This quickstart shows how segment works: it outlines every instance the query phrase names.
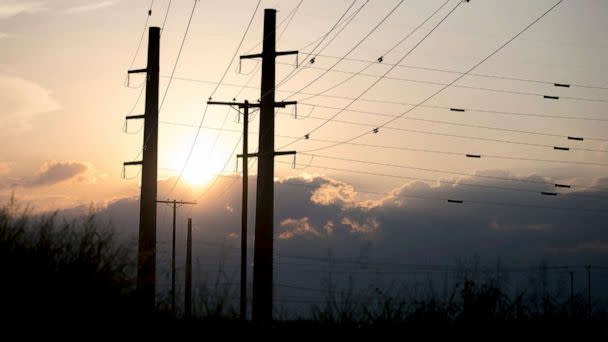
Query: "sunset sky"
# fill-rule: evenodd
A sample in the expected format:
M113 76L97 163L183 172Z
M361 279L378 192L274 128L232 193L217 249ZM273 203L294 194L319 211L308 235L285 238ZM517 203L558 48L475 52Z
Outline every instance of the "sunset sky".
M604 62L608 59L608 2L601 0L566 0L471 73L498 77L467 76L375 134L367 134L351 143L307 153L368 132L419 103L461 75L435 69L466 72L551 8L557 0L486 0L482 1L406 0L363 42L347 55L400 1L356 1L336 30L324 37L353 1L303 0L268 1L263 0L237 54L258 53L261 47L264 8L278 9L279 50L300 50L298 73L277 88L277 99L299 100L297 120L293 108L278 111L276 118L277 149L313 131L309 140L301 139L287 148L299 151L294 170L292 157L277 158L277 240L327 239L341 229L359 236L355 241L335 237L342 249L372 239L377 246L403 241L388 254L430 257L423 245L445 252L431 255L436 258L479 252L493 257L501 253L523 261L510 247L527 241L534 251L527 261L561 253L579 253L580 260L608 260L608 233L600 231L608 206L608 72ZM122 226L136 225L140 178L137 168L128 168L122 180L122 161L137 160L142 143L141 122L129 122L128 134L122 133L125 115L143 113L144 96L137 102L144 78L132 75L128 87L124 84L148 15L150 0L0 0L0 127L0 199L5 202L12 194L38 211L86 208L92 203ZM200 203L190 212L197 222L214 222L213 234L219 239L238 233L240 184L227 177L234 174L241 126L234 109L209 107L198 139L193 143L208 99L225 70L229 70L214 96L214 100L259 99L259 65L251 60L230 63L257 4L257 0L199 1L180 58L176 61L194 1L175 0L167 13L168 0L155 0L148 25L161 27L168 12L161 40L161 99L167 93L160 115L159 156L159 198L175 197ZM296 68L295 56L277 58L277 83ZM145 68L146 36L131 68ZM321 38L328 43L333 38L311 65L309 52ZM257 150L258 115L251 122L250 150ZM386 52L441 7L439 11L394 50ZM404 61L368 91L364 91L411 50ZM327 90L379 58L360 75L331 90ZM184 172L176 191L168 193L185 164ZM302 89L343 57L331 72ZM516 207L522 205L568 208L555 210ZM345 107L345 111L319 129L315 128ZM554 189L553 183L573 185L573 189ZM565 193L556 197L539 195L541 191ZM446 198L466 201L462 206L447 203ZM466 153L482 155L482 159L466 158ZM571 84L571 88L555 87L552 83ZM567 136L584 137L584 141L567 140ZM187 154L194 143L193 154L186 165ZM544 99L542 95L560 96L559 100ZM288 186L289 179L306 187ZM570 151L555 150L553 146L570 147ZM407 225L410 234L395 229ZM464 108L466 112L453 112L448 108ZM524 179L522 183L497 178ZM174 65L175 77L167 87ZM470 204L466 200L493 203ZM322 155L350 160L327 159ZM436 30L424 38L445 17Z

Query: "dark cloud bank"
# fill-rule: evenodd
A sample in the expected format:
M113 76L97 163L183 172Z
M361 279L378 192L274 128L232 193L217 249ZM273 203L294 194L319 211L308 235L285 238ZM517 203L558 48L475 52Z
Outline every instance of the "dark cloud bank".
M355 280L364 286L387 286L391 280L405 280L406 274L385 272L387 263L414 265L455 265L464 260L466 264L496 265L499 259L503 267L537 267L542 263L549 265L608 265L608 193L592 190L575 192L568 190L556 197L541 196L540 191L556 191L552 186L510 183L492 180L466 179L451 179L449 184L414 182L405 184L388 195L357 193L362 190L342 181L322 176L294 178L277 182L275 186L275 238L277 281L319 288L328 285L328 271L332 266L322 259L330 256L336 260L352 260L351 264L336 262L334 280L342 275L351 282ZM198 281L208 280L221 262L227 275L225 281L238 281L238 267L241 181L223 176L200 202L206 204L194 207L191 213L188 207L178 209L178 258L183 261L186 217L192 215L194 223L195 258L201 271L197 276ZM120 232L134 243L136 239L139 206L137 199L123 199L112 203L98 213L100 217L111 221ZM159 266L166 277L169 253L171 210L159 205L158 215ZM250 222L249 237L253 237L255 182L253 177L250 182ZM464 186L458 183L513 187L535 191L523 192ZM194 199L197 195L183 188L171 195L183 199ZM159 197L166 193L173 181L159 182ZM584 288L582 271L577 277L577 286ZM484 174L514 177L503 172L493 171ZM419 271L408 275L424 282L428 276L418 277ZM447 203L452 198L465 200L462 204ZM476 204L468 201L489 201L497 204ZM543 209L526 205L549 206L555 209ZM596 183L598 188L607 183L604 178ZM535 175L526 180L543 180ZM224 190L233 183L229 191Z

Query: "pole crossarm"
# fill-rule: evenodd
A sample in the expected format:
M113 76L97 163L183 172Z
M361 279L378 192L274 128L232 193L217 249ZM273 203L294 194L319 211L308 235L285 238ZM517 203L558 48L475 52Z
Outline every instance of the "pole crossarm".
M240 108L246 108L244 107L255 108L259 108L263 107L261 103L237 102L214 101L207 101L208 106L209 105L223 105L232 106ZM297 105L297 101L282 101L280 102L276 102L272 105L273 107L284 108L287 106L292 105Z
M216 101L207 101L208 106L209 105L223 105L232 106L240 108L250 107L259 107L259 104L250 103L246 102L236 102Z
M148 68L144 68L140 69L128 70L128 74L142 73L146 73L148 72Z
M256 54L242 55L241 54L240 59L247 59L262 58L266 56L264 53L258 53ZM299 54L299 51L295 50L291 50L293 51L289 51L275 52L274 54L275 58L276 56L295 55Z
M298 154L297 153L296 151L276 151L278 152L274 152L274 156L294 155ZM250 153L252 154L248 154L244 157L250 158L256 158L260 156L264 156L263 154L257 153ZM237 158L244 158L243 154L237 154Z
M194 202L182 201L164 200L158 200L155 202L159 203L168 204L172 204L189 205L195 205L198 203Z
M126 120L139 119L145 119L145 114L140 114L142 115L134 115L126 116L125 118Z
M125 162L124 161L123 166L129 166L142 165L143 163L143 161L131 161L127 162Z

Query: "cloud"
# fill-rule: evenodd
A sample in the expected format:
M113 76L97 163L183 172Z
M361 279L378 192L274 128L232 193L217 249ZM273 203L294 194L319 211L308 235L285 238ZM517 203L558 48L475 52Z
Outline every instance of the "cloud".
M320 236L320 233L311 225L308 217L302 217L304 218L297 219L289 218L284 220L280 223L280 227L285 229L283 231L279 232L277 237L284 240L293 238L296 236Z
M543 260L555 264L608 263L608 232L605 228L606 214L573 210L549 210L503 205L487 205L469 202L476 201L538 205L567 208L602 209L608 208L608 194L591 191L573 193L567 189L558 197L540 196L536 191L550 190L550 185L522 183L513 183L508 186L535 192L486 189L462 185L474 183L482 185L506 186L505 181L464 177L457 180L459 184L413 182L396 186L390 194L373 197L357 195L368 190L334 178L316 175L292 178L275 182L275 248L277 252L295 255L325 257L329 253L340 258L362 258L391 262L452 264L459 258L479 257L483 264L494 264L498 257L511 265L532 266ZM234 179L230 177L221 177L204 198L198 198L200 194L177 188L173 195L179 198L196 199L201 205L194 206L190 214L194 224L194 240L225 244L238 250L238 239L233 238L240 235L240 212L241 190L238 186L225 191ZM136 198L114 202L100 213L103 217L111 218L120 231L131 236L137 236L139 204ZM171 236L170 219L158 219L158 241L169 241ZM208 245L199 251L201 260L216 261L219 254L217 247ZM517 176L504 171L483 171L488 176L500 175L525 180L539 178L533 175ZM172 179L159 182L159 193L165 193L172 184ZM448 203L444 198L457 198L466 200L463 204ZM251 177L250 200L255 199L255 182ZM321 188L328 185L345 191L324 192ZM249 217L255 218L255 206L253 201L249 208ZM236 209L232 212L226 210L227 205ZM185 216L181 215L181 224L185 225ZM546 179L558 184L560 179ZM375 205L361 205L370 201ZM250 228L255 226L252 218Z
M89 4L71 7L66 9L65 12L70 14L77 13L83 13L97 10L105 8L116 5L119 1L120 0L106 0L108 1L103 1L96 3Z
M74 162L55 162L53 163L46 163L35 177L24 181L22 184L25 187L37 187L53 185L67 180L74 179L81 181L83 180L82 175L89 169L88 166L82 163Z
M11 0L0 0L0 19L5 19L10 18L16 16L20 14L27 14L34 13L46 10L46 6L43 2L35 1Z
M354 190L354 186L332 179L325 179L323 184L316 189L312 194L311 199L314 203L327 206L328 205L333 205L337 204L346 205L352 205L357 194Z
M61 106L48 90L33 82L17 77L0 74L0 106L3 110L0 120L0 126L4 134L17 134L29 128L34 117L40 114L51 112L61 109Z
M350 231L354 233L373 233L377 231L380 225L377 219L373 217L369 217L362 222L353 219L348 217L342 218L341 224L345 225L350 227Z

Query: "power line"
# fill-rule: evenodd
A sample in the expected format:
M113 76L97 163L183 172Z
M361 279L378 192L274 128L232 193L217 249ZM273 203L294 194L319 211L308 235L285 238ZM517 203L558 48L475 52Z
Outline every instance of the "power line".
M468 73L467 76L472 76L476 77L500 79L514 81L533 83L554 86L552 87L567 88L574 87L591 89L608 90L608 87L590 85L573 83L565 83L545 81L526 78L521 78L488 74L472 73ZM425 67L412 65L405 65L393 63L387 63L383 62L384 65L389 66L395 66L398 68L405 68L410 69L431 71L454 74L463 74L463 72L453 70L429 67ZM343 60L365 63L373 62L365 59L346 58ZM320 54L319 53L318 57L336 59L338 59L342 57Z
M161 27L161 36L163 32L166 25L167 20L170 9L171 8L172 0L169 0L165 14L163 21L163 23ZM197 0L194 1L197 2Z
M231 58L227 68L225 70L216 86L209 97L210 101L214 95L225 78L239 51L243 43L245 38L251 27L253 21L261 3L261 0L258 0L256 6L248 24L242 37L232 57Z
M219 177L219 173L215 178L211 185L207 189L199 198L199 199L203 197L213 186L216 182ZM232 155L238 146L238 141L237 144L236 144L232 154L230 155L225 164L222 170L223 171L226 167ZM343 16L337 21L340 22L342 18L350 9L350 6L345 13L344 12ZM236 180L232 182L232 184L227 188L229 189L234 184ZM354 2L351 4L351 8L352 6L357 1L352 1ZM331 32L335 27L335 26L329 31ZM250 25L253 19L253 15L252 18L250 22ZM242 89L247 86L246 85L241 88L242 91ZM199 125L199 133L201 127ZM367 4L367 3L369 0L364 3ZM362 5L361 9L363 7ZM237 51L238 53L238 48ZM202 126L202 121L201 124ZM222 130L221 128L220 131ZM207 106L206 108L208 108ZM259 6L259 3L258 4ZM299 7L299 4L298 5ZM257 11L257 8L256 9ZM242 41L241 42L242 44ZM240 46L239 47L240 49ZM236 56L236 53L235 54ZM217 90L217 87L216 88ZM179 181L179 178L178 179Z
M378 58L378 60L369 62L364 68L357 72L352 73L352 75L346 79L318 93L323 94L328 92L349 81L358 75L362 75L364 71L375 65L383 60L384 56L388 55L404 42L416 32L450 2L450 0L447 0L439 7L429 16L415 28L406 35ZM321 69L320 67L315 69Z
M478 177L502 180L527 182L555 186L556 184L548 182L514 179L510 178L486 176L467 173L461 173L445 170L413 167L395 164L382 163L353 159L322 155L309 153L308 151L302 151L298 155L307 155L316 158L316 157L363 163L386 166L437 172L452 174ZM344 143L349 145L368 147L391 149L442 154L455 155L466 157L471 154L455 152L419 149L392 146L354 143ZM608 164L601 164L569 161L540 159L508 156L475 155L475 160L483 157L500 159L536 161L541 162L564 163L603 166L608 166ZM557 184L559 188L577 188L604 191L608 192L608 189L593 187L574 185L569 185ZM173 122L161 121L159 123L178 126L198 128L198 126L189 124ZM224 129L206 126L200 127L211 130L220 130L228 132L239 133L241 131L234 129ZM309 140L314 141L330 143L335 143L338 141L321 139L310 138ZM294 136L282 135L275 135L280 138L294 139ZM250 134L256 134L259 132L250 132Z
M291 145L301 140L309 137L313 133L320 129L324 126L330 121L342 113L378 84L383 78L391 72L395 68L390 68L370 85L367 88L344 107L325 121L310 131L303 137L297 139L281 147L281 149ZM408 56L423 42L450 16L451 16L458 7L464 3L460 1L420 40L405 54L401 57L400 62L404 60ZM336 65L341 61L340 59L337 63L332 66L332 67ZM321 74L325 75L326 73Z
M304 59L308 60L310 57L330 34L338 27L344 18L355 4L358 0L353 0L350 6L345 10L341 16L327 32L319 39L317 44L307 55ZM354 11L352 15L346 20L344 25L341 28L334 36L319 52L319 53L325 50L333 40L335 40L341 33L352 21L369 2L369 0L366 0L358 9ZM277 85L275 85L274 90L288 81L294 77L304 69L299 67L289 72L284 78L279 81Z
M171 75L162 98L159 109L159 112L162 111L163 106L172 83L173 78L181 57L182 52L185 44L186 39L188 35L193 17L195 12L198 1L194 0L193 5L182 41L177 55L176 60L172 69ZM167 11L168 12L171 2L170 1ZM166 16L165 19L166 21Z
M163 106L167 95L171 86L173 78L179 62L183 49L190 27L195 11L198 1L199 0L194 0L193 7L191 12L189 18L183 38L170 77L167 86L163 95L162 100L159 106L159 116L162 111ZM148 141L149 141L150 135L145 137L143 146L140 150L138 154L133 160L137 159L143 152ZM170 5L167 9L167 15L170 7ZM138 101L141 96L141 92L138 98ZM153 132L149 133L153 135ZM162 28L161 31L162 34ZM143 87L142 90L143 93Z
M525 32L531 27L543 18L565 0L560 0L523 29L500 46L464 73L455 79L450 83L446 85L411 108L400 114L400 115L389 120L380 125L371 131L368 131L349 139L345 140L344 143L356 140L370 133L378 133L379 128L384 127L410 112L442 92L449 87L477 68L496 54ZM341 143L336 144L315 150L316 151L329 148L340 145ZM318 127L321 127L332 119L330 118Z
M339 19L337 23L336 27L339 27L340 25L344 26L348 26L353 19L354 19L367 3L369 3L369 0L366 0L364 4L358 9L352 13L347 17L345 21L342 21L342 18ZM304 50L309 47L316 44L317 43L321 40L324 40L324 37L329 33L325 33L320 36L314 40L302 47L299 51ZM307 53L306 53L308 57L312 54L315 49L314 49ZM342 26L341 30L345 29ZM350 8L345 12L347 13Z
M543 195L546 191L540 190L533 190L518 188L506 187L489 185L468 183L459 181L452 181L440 179L433 179L391 174L357 170L333 167L309 164L305 168L311 168L328 170L376 176L412 180L436 183L441 183L462 186L476 187L489 189L513 191L531 193L539 195ZM560 195L564 194L569 195L579 195L587 197L591 197L604 199L608 199L608 197L589 195L582 193L578 193L574 192L570 193L557 193L551 193ZM289 165L293 164L288 162L276 161L280 163Z
M400 0L382 19L379 23L378 23L361 39L343 56L347 57L355 50L381 26L399 7L403 4L404 0ZM294 93L287 97L287 99L299 93L323 77L332 69L340 63L343 59L340 59L335 63L326 71L321 74Z
M151 2L148 10L147 15L145 22L144 28L140 37L135 53L131 62L129 65L128 70L132 69L137 57L138 57L141 46L145 36L146 31L147 31L149 20L152 14L152 10L154 2L154 0L151 0Z
M309 97L303 99L303 101L314 97L323 95L358 76L375 77L379 77L381 76L376 74L364 73L363 71L367 70L370 66L382 64L377 61L373 61L365 67L359 71L353 72L353 71L330 69L312 66L308 66L308 68L318 70L329 71L337 73L342 73L351 75L351 76L324 90L314 94L309 95ZM531 96L543 99L547 99L547 96L552 97L544 93L539 93L520 91L474 86L461 85L455 84L451 86L457 88L477 90L509 94ZM417 79L408 78L393 76L385 76L384 79L424 84L443 86L448 84L447 83L428 81ZM557 99L573 100L595 102L608 102L608 100L592 98L565 96L558 95ZM279 64L288 65L287 63L281 62L276 62ZM388 66L392 64L387 64Z
M278 40L280 40L286 31L295 15L297 11L303 2L303 0L301 0L296 6L290 13L287 18L283 20L279 26L284 22L288 20L279 36ZM227 160L222 169L215 177L212 184L199 198L202 198L211 188L219 177L225 170L231 158L239 144L240 139L235 146L232 153ZM218 131L215 141L213 145L212 152L215 147L220 134L223 130L226 121L227 115L222 123L222 127ZM254 73L250 78L245 85L243 85L235 97L238 97L245 88L252 80L256 73ZM232 187L235 183L238 178L235 178L225 191L221 196L224 196ZM249 118L245 116L244 120L249 120ZM242 140L243 135L241 135Z
M501 143L508 144L523 145L555 149L556 145L551 145L518 141L503 139L496 139L454 134L412 129L396 127L384 127L385 129L406 132L428 135L436 135L457 138ZM370 127L377 127L376 125L365 123L342 120L332 120L332 122L339 123ZM576 150L581 151L591 152L608 153L608 150L586 148L568 147L569 150L574 151ZM319 120L326 120L326 118L309 115L307 118ZM279 113L281 114L290 115L287 113Z
M286 26L283 30L279 35L281 37L284 33L286 29L286 28L291 22L302 4L304 0L300 0L298 4L292 9L285 19L284 19L279 23L277 28L278 28L282 27L285 22L287 22ZM263 42L263 41L264 40L260 41L254 46L247 50L246 50L245 54L249 54L252 51L259 47Z
M582 189L599 191L608 192L608 189L603 188L560 183L536 180L493 176L476 174L476 173L457 172L452 170L446 170L430 168L423 168L400 164L383 163L364 160L323 155L301 153L301 155L307 155L314 158L323 158L351 162L373 165L415 170L433 172L456 175L488 179L508 181L547 185L558 188L578 189ZM548 177L540 177L544 179Z
M211 99L222 83L236 56L242 45L247 34L248 33L254 18L257 12L261 2L261 0L258 0L255 8L251 16L251 18L235 51L220 80L217 84L215 88L209 97ZM179 174L174 183L170 189L167 194L168 195L173 191L179 182L188 163L192 155L195 146L199 136L201 128L205 119L209 106L205 104L205 108L201 120L199 124L199 128L196 133L194 140L190 147L187 157L181 170Z
M302 255L290 253L283 253L279 251L280 247L275 247L277 258L314 261L316 264L294 264L301 266L314 266L319 265L319 262L327 264L336 264L330 267L335 267L343 264L369 268L371 272L375 272L378 267L397 268L404 270L427 271L447 271L456 273L463 272L534 272L542 270L556 271L578 269L584 269L586 265L572 265L539 266L498 267L495 265L483 265L471 266L459 265L437 264L422 264L406 263L372 260L366 257L357 256L347 257L338 257L320 256ZM197 240L193 243L224 248L237 252L241 248L224 243L205 240ZM591 266L595 269L608 270L608 266ZM298 287L284 283L280 283L276 286L283 287ZM248 248L249 253L253 252L253 248ZM209 266L218 266L215 264L209 264ZM294 265L292 262L288 264ZM276 261L274 263L281 263Z
M600 138L595 138L573 134L573 135L560 134L526 130L518 129L510 129L498 127L478 125L447 121L426 119L421 118L409 117L405 116L400 119L406 120L419 121L423 122L436 123L481 129L503 131L513 133L519 133L545 136L561 138L565 138L569 140L584 140L608 142L608 139ZM394 115L376 112L349 109L348 112L349 112L389 117L394 117ZM315 107L335 110L339 110L341 108L308 103L298 103L302 105L312 106L313 111ZM326 119L324 118L316 117L311 115L307 115L306 118L317 119ZM279 113L277 114L292 115L291 113ZM389 127L384 127L388 129Z
M580 161L560 160L533 158L500 155L478 154L463 152L457 152L438 150L422 149L396 146L360 143L353 142L364 135L361 135L354 139L343 141L324 139L314 139L310 138L307 140L330 143L327 146L301 151L305 153L317 152L345 144L346 145L376 148L429 153L463 156L469 158L479 159L484 158L514 160L531 161L552 163L585 165L598 166L608 166L608 163L588 162Z
M454 112L474 112L488 114L494 114L514 116L534 117L556 119L589 121L608 122L608 119L591 117L577 116L562 116L537 113L528 113L505 111L494 110L456 106L452 107L445 106L417 104L397 101L383 100L361 98L356 101L386 104L408 106L416 106L421 108L442 109ZM216 82L206 80L181 77L175 77L176 80L199 83L212 84L216 84ZM321 97L345 100L353 100L356 98L345 96L323 94L318 96ZM241 85L225 83L223 83L224 86L241 87ZM291 93L295 91L292 90L276 90L279 92ZM306 103L300 103L306 105L322 107L321 105ZM300 92L301 95L316 95L311 93ZM245 87L249 89L259 89L259 87ZM390 115L393 117L405 118L399 115ZM356 111L354 110L348 109L344 112ZM334 109L341 109L343 108L332 107L328 107ZM602 139L593 139L597 141ZM372 112L366 112L371 114ZM168 76L160 76L164 77Z
M279 41L288 28L291 21L297 12L297 10L300 6L304 0L301 0L296 6L290 13L287 18L284 19L283 22L287 22L284 27L282 32L278 40ZM239 97L242 92L249 84L253 79L257 73L257 66L256 70L251 76L248 80L240 89L234 97L235 98ZM214 151L222 131L220 128L217 133L208 156L209 158ZM232 108L228 108L228 111L224 117L221 127L223 129L227 120L228 114ZM232 63L236 55L236 52L231 62ZM249 120L249 118L244 118L244 120Z

